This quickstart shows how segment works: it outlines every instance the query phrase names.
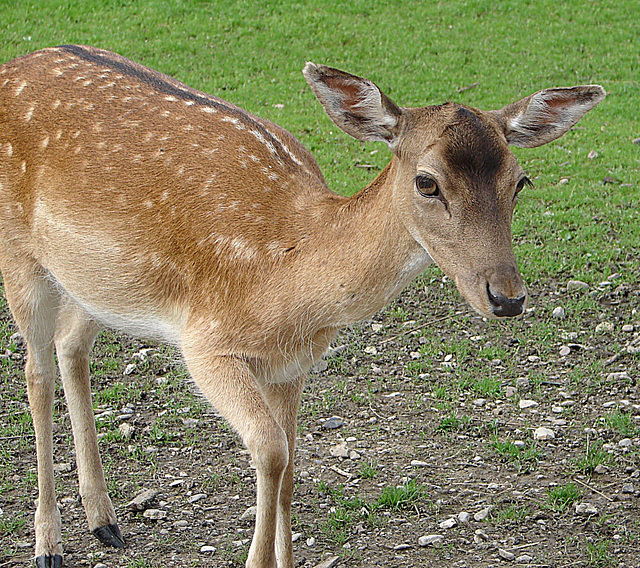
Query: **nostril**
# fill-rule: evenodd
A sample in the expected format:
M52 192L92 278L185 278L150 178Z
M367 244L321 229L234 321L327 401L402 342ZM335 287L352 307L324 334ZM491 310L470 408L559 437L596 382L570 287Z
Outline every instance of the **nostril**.
M523 308L526 297L526 293L516 298L509 298L500 293L496 294L493 293L488 283L487 285L487 292L488 298L493 308L494 315L501 317L511 317L519 315L523 312Z

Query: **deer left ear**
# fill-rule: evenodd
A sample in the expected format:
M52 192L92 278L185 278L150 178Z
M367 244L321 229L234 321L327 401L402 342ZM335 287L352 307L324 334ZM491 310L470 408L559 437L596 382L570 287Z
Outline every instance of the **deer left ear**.
M498 111L492 111L493 115L498 118L503 125L508 143L515 146L531 148L545 144L562 136L582 118L586 113L597 105L606 95L605 91L599 84L566 88L556 88L544 90L509 105Z
M393 148L398 133L402 110L371 81L330 67L309 62L305 66L303 73L309 85L329 116L337 126L355 138L365 141L383 141Z

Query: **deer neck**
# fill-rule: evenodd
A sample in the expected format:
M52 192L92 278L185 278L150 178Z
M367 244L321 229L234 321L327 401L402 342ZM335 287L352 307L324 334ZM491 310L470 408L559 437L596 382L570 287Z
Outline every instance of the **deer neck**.
M395 157L372 183L351 198L329 201L324 212L325 230L318 232L322 240L319 244L327 253L317 256L325 267L317 266L324 274L328 270L333 273L324 280L331 283L330 293L334 295L336 325L344 325L370 316L383 307L432 262L430 256L413 238L408 232L394 207L392 197L393 182L396 174L397 162Z

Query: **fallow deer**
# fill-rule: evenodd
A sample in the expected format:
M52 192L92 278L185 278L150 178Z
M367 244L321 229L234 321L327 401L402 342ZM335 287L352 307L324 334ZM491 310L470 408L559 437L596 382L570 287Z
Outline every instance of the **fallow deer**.
M0 260L8 304L28 346L25 372L36 439L39 501L35 515L35 564L40 568L58 568L62 563L61 522L54 492L52 445L52 408L56 376L55 349L74 434L80 493L90 529L104 544L124 546L103 476L91 402L88 355L102 325L176 345L197 387L233 427L251 453L257 475L257 517L246 567L294 567L290 524L296 415L305 373L323 355L339 328L376 312L434 260L475 309L488 318L518 316L525 308L526 292L511 246L511 220L519 191L530 182L507 146L534 147L559 138L606 95L600 85L545 89L499 110L487 112L453 103L417 108L400 108L368 80L326 66L307 63L303 75L332 120L355 139L385 141L394 156L372 183L349 199L330 192L312 156L289 132L270 122L113 53L90 47L71 45L45 49L4 64L0 69Z

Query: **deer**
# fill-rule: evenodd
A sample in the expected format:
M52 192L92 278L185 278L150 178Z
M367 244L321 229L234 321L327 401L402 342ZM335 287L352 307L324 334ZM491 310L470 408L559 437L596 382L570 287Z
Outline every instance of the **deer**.
M476 312L489 319L516 317L526 308L527 292L512 249L511 221L520 190L531 183L509 147L536 147L561 137L606 96L601 85L547 88L497 110L485 111L451 102L417 108L399 107L371 81L321 64L307 63L302 74L334 124L360 141L383 141L393 153L389 163L369 185L349 198L330 191L314 158L292 134L274 123L111 52L89 46L67 45L39 50L0 66L0 265L7 303L26 344L25 376L36 444L38 497L34 520L36 568L59 568L63 561L61 521L54 490L52 419L57 361L73 433L80 495L90 531L106 546L126 546L104 480L91 401L89 352L102 327L176 346L197 388L234 429L250 453L256 471L257 507L254 533L246 562L247 568L294 568L291 519L297 410L308 369L323 356L341 327L374 315L434 261L453 283Z

